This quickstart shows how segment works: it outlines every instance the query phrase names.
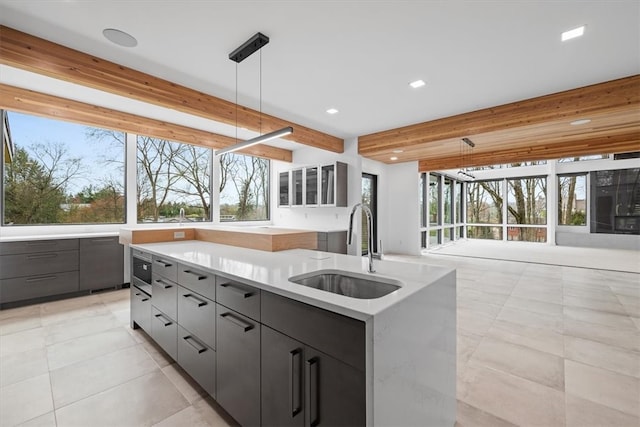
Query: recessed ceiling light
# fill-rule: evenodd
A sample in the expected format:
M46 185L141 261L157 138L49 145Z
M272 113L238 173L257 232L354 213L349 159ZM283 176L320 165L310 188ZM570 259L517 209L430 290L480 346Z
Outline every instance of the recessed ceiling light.
M332 115L335 114L336 114L340 111L334 108L330 108L326 110L327 113Z
M392 152L397 154L402 153L405 151L401 149L394 149Z
M581 26L574 29L566 31L562 33L561 38L562 41L566 41L574 38L582 36L584 34L585 26Z
M417 80L410 83L409 84L410 86L415 89L426 85L426 83L422 80Z
M591 122L591 119L581 119L577 120L570 122L570 124L575 126L577 125L581 125L586 124Z
M391 162L392 161L394 161L398 160L398 157L397 156L394 156L390 157Z
M134 37L127 33L117 29L108 28L103 30L104 37L115 44L125 47L133 47L137 46L138 42Z

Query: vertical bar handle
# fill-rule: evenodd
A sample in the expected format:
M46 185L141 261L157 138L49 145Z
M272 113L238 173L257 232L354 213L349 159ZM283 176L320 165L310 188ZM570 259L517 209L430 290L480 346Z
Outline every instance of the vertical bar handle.
M307 404L306 406L308 415L307 418L308 422L306 424L311 427L319 426L319 383L318 379L319 361L317 356L306 361L306 377L307 391L306 395L307 399Z
M291 416L293 418L302 411L302 389L301 356L302 350L298 348L289 352L290 363L289 364L289 396Z

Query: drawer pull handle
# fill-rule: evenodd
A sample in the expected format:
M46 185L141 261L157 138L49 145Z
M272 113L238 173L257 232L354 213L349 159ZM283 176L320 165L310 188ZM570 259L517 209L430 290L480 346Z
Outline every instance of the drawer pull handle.
M166 268L167 268L173 265L171 264L159 259L155 260L154 261L154 262L161 265Z
M89 241L97 243L103 243L110 242L114 241L114 238L96 238Z
M59 255L55 253L52 254L45 254L33 255L29 255L28 254L27 259L40 259L55 258Z
M290 382L289 393L290 409L292 418L301 412L302 408L302 381L301 362L302 350L298 348L289 352L290 359L289 370L289 378Z
M193 348L200 354L206 351L208 349L207 348L201 345L191 336L187 336L182 338Z
M307 394L306 392L307 399L306 406L308 410L307 420L306 424L312 427L316 426L320 423L319 416L319 383L318 378L319 362L318 358L314 357L306 361Z
M248 332L255 327L251 324L245 321L234 316L230 313L224 313L219 316L226 320L227 320L233 324L242 328L244 332Z
M162 314L156 314L155 317L162 322L165 327L172 325L173 322Z
M248 298L254 294L253 292L247 291L237 286L228 283L226 284L221 284L220 286L224 288L227 288L232 291L246 299L247 298Z
M144 297L142 293L136 293L134 294L138 297L142 297L141 300L143 302L145 302L149 300L149 298L144 293Z
M194 304L198 307L206 306L208 303L205 301L191 294L186 294L182 296L188 300L186 301L188 301Z
M59 243L58 242L54 240L55 241L51 241L33 242L27 242L26 245L29 246L55 246Z
M183 270L183 272L189 274L193 275L197 277L197 280L203 280L207 278L207 276L206 275L202 275L196 272L189 270Z
M26 282L37 282L49 280L52 280L57 278L57 276L53 275L48 275L50 276L46 276L34 277L26 279Z
M160 279L156 279L154 282L163 287L163 289L168 289L172 287L173 286L169 284Z

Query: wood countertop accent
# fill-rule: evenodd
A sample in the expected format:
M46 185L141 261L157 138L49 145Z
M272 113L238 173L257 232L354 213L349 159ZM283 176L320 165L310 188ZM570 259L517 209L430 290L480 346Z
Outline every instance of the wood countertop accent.
M317 231L264 227L237 228L227 227L220 227L192 228L181 227L162 229L155 228L149 229L130 229L124 228L120 230L120 236L119 240L121 244L138 244L177 241L196 240L265 251L273 252L291 249L317 249ZM176 237L176 233L185 233Z

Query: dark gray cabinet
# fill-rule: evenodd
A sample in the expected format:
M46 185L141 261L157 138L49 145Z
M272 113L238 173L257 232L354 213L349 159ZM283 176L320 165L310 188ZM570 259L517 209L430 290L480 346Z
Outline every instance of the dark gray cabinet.
M156 342L169 356L175 360L177 360L177 323L166 314L158 310L152 303L151 311L151 336ZM152 302L155 297L153 296Z
M216 361L217 400L224 408L232 416L244 427L260 425L261 418L260 403L260 323L218 304L217 305L216 334L217 334Z
M260 297L261 293L260 289L250 286L238 281L219 276L216 276L216 299L218 303L249 317L255 320L260 320Z
M181 326L178 326L178 341L177 346L178 356L177 361L180 366L204 388L211 396L216 397L216 352L199 338Z
M216 294L215 277L214 273L206 271L202 269L197 269L184 264L178 264L178 282L181 286L185 287L210 299L216 301Z
M191 332L208 346L215 349L216 343L216 329L215 325L216 319L216 304L207 298L179 285L177 294L178 316L178 321L179 325Z
M151 335L151 296L137 287L132 285L130 289L131 290L130 301L130 307L131 325L133 329L138 326Z
M178 285L175 283L157 274L154 269L152 276L152 305L173 319L177 319L177 301Z
M335 253L346 254L347 252L347 233L346 229L341 231L319 232L317 234L317 249L320 251Z
M156 274L164 277L168 279L173 282L177 282L178 278L177 272L178 268L178 263L170 258L161 257L154 255L152 258L152 271Z
M120 244L117 236L110 237L88 238L79 239L79 288L91 290L108 288L117 286L123 284L124 258L124 246Z

